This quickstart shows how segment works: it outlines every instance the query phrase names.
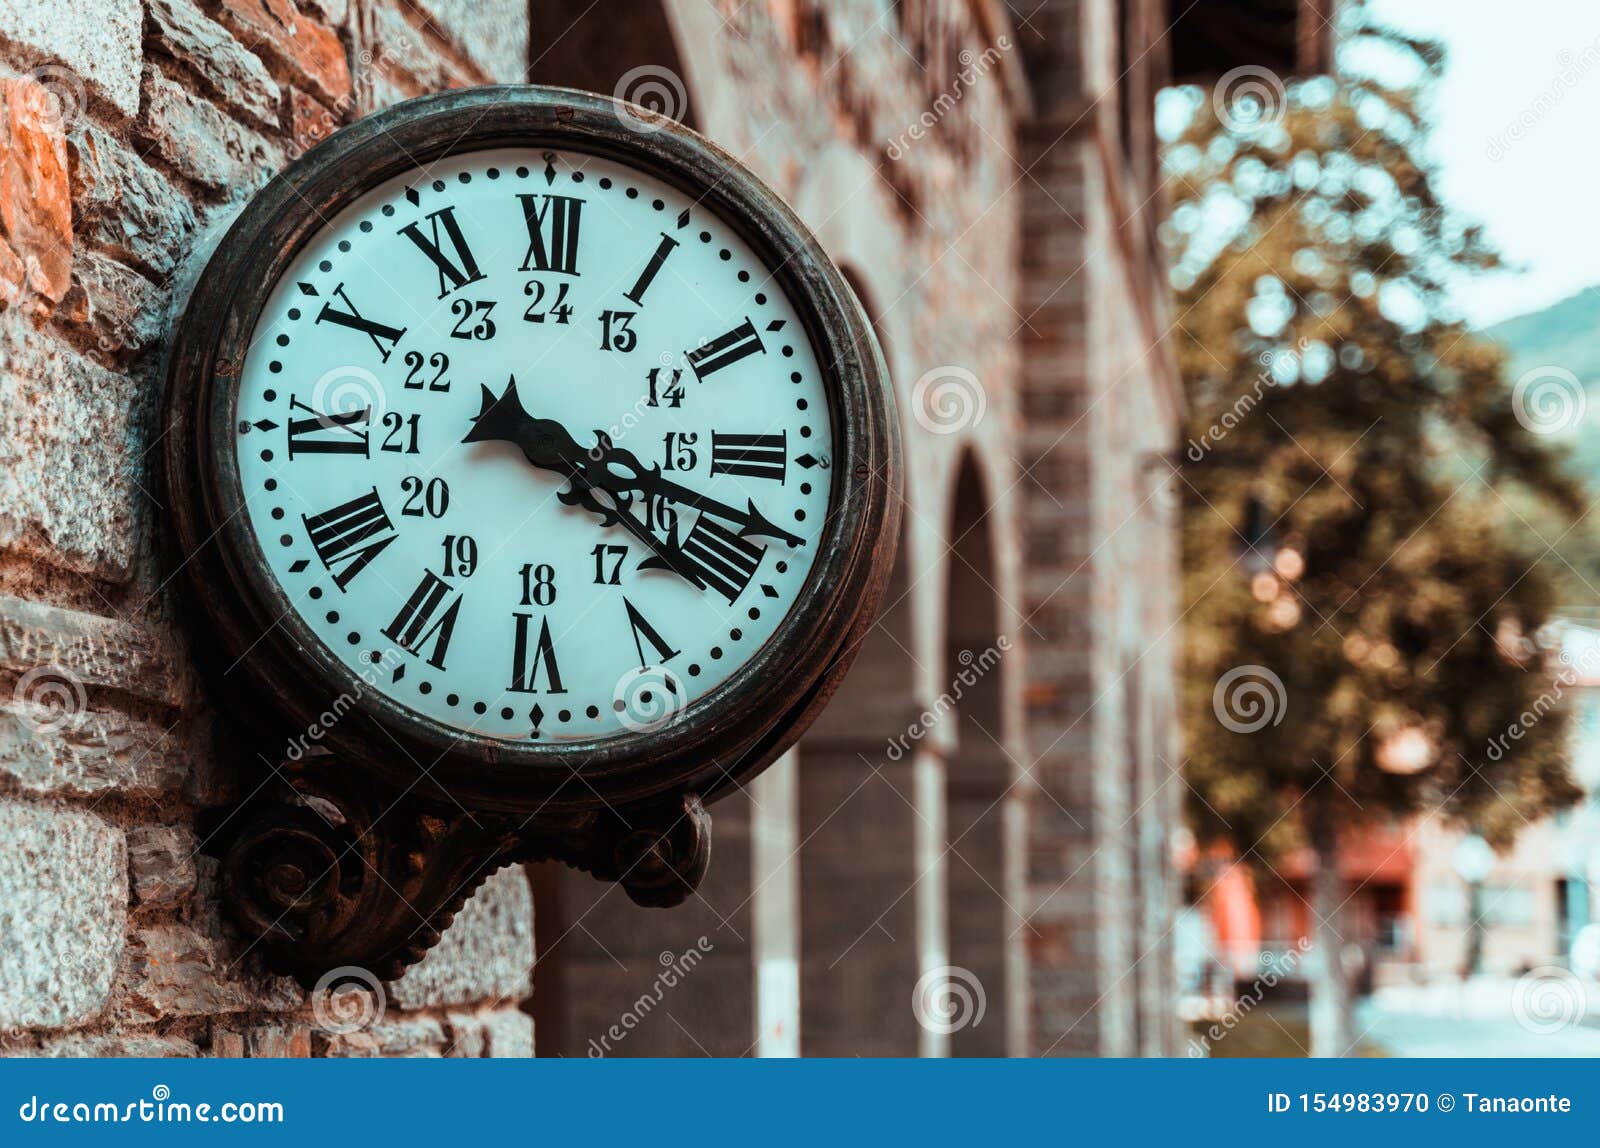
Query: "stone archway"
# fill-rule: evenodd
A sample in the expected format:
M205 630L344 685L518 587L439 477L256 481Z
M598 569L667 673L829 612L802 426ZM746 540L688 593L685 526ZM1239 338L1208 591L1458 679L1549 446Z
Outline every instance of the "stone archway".
M946 864L948 950L953 992L983 995L983 1017L978 1024L962 1024L948 1035L951 1056L1005 1056L1022 1051L1020 1003L1025 973L1021 935L1023 796L1015 785L1007 686L1016 669L1007 662L1014 649L1006 627L990 495L971 452L960 459L950 511L948 572L944 610L946 692L935 705L947 713L945 796L948 853Z

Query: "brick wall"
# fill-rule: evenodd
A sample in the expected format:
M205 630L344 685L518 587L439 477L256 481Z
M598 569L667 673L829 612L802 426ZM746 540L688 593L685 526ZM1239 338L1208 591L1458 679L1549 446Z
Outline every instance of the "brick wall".
M1169 829L1174 820L1170 523L1148 460L1171 445L1177 401L1149 232L1150 166L1126 158L1116 101L1121 4L1100 0L994 0L656 0L626 22L584 1L458 0L84 0L0 5L0 671L0 1037L9 1052L195 1054L527 1054L533 905L524 875L502 871L476 896L424 963L378 993L338 997L336 1015L261 966L217 913L216 864L203 847L245 753L196 680L165 585L157 529L163 510L148 469L161 339L185 261L277 168L338 125L405 97L444 87L534 76L611 92L637 67L667 68L683 87L682 114L786 196L849 275L881 335L906 439L906 524L890 610L825 719L776 773L713 809L718 845L703 896L670 913L636 909L619 892L567 871L539 873L541 1048L580 1055L692 948L704 957L611 1052L1135 1053L1171 1048ZM950 964L974 974L988 1000L984 1028L943 1033L912 1015L918 979ZM1010 642L991 677L942 710L970 654L1003 637ZM1138 0L1147 31L1158 6ZM916 730L903 757L887 747Z
M425 962L388 986L313 1000L291 980L270 976L217 910L217 864L204 848L218 808L232 799L238 747L225 714L212 712L190 666L159 553L163 495L151 475L160 346L177 280L198 244L278 169L337 125L405 97L444 87L524 78L529 14L522 0L112 0L10 0L0 7L0 526L0 978L0 1040L10 1054L283 1056L326 1055L531 1055L532 1023L518 1006L528 996L533 955L531 894L521 871L502 871L476 896Z

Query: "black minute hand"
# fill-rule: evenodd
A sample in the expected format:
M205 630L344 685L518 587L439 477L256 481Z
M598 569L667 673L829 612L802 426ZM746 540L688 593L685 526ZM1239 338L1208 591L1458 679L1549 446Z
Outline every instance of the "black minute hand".
M559 423L532 416L522 407L513 377L498 400L485 386L482 391L482 406L463 442L508 441L519 447L530 463L568 478L571 487L556 495L566 505L578 505L600 516L602 526L620 525L655 554L656 564L698 585L691 566L638 522L630 512L632 497L590 481L591 459ZM610 505L596 497L597 488L610 496Z
M759 536L775 539L795 548L804 544L804 539L771 523L750 499L743 510L663 477L659 466L646 468L630 450L614 445L606 434L597 430L595 446L585 451L560 423L528 414L517 397L513 380L497 400L485 389L482 409L465 441L501 439L517 443L532 464L557 471L596 489L604 491L625 507L637 496L660 498L709 513L737 526L740 537Z

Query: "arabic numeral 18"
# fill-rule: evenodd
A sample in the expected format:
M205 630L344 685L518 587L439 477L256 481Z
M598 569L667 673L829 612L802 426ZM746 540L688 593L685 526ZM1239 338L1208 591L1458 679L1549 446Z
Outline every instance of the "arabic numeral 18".
M522 584L521 605L526 606L532 605L547 606L553 604L556 599L555 571L552 565L545 563L537 564L527 563L522 566L520 573Z

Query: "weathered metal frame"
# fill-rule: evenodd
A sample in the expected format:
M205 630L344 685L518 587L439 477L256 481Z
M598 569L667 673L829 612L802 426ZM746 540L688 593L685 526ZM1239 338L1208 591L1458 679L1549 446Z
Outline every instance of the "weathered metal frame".
M294 793L257 806L230 843L225 870L236 916L279 951L280 963L302 973L360 956L388 967L413 961L466 894L455 894L475 871L522 856L556 856L624 884L637 901L671 904L691 892L707 864L709 824L700 806L755 775L801 735L845 675L886 588L900 514L900 452L891 384L870 326L840 273L787 205L729 155L682 126L593 94L554 88L501 85L411 100L342 130L290 165L255 196L210 255L176 327L167 358L164 451L176 567L182 570L201 656L223 670L214 681L231 714L248 722L273 760L289 733L310 727L336 696L356 701L322 737L327 757L306 758L287 775ZM374 693L298 618L247 526L233 435L239 375L258 315L290 262L325 221L383 181L448 156L506 146L583 151L632 165L688 193L747 241L794 303L819 359L833 423L832 505L810 576L796 603L759 654L670 724L632 736L573 742L516 743L464 734ZM364 864L383 864L403 901L410 886L430 906L405 906L384 926L363 926L360 903L387 896L351 870L350 828L382 846ZM385 856L388 814L373 813L367 790L390 793L414 828L397 875ZM450 893L434 908L426 887L448 869ZM330 882L305 850L311 837L334 871ZM416 929L416 910L432 923Z

